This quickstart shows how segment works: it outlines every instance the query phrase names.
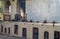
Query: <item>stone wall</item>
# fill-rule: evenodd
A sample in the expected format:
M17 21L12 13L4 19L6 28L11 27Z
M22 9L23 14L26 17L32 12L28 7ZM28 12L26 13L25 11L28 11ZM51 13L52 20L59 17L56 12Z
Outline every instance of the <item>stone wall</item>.
M33 35L33 27L37 27L39 30L39 39L45 39L43 38L44 36L44 32L47 31L49 32L49 39L54 39L54 31L60 31L60 24L55 24L55 25L54 27L52 23L45 23L47 24L39 23L32 23L20 22L11 22L5 21L7 22L1 22L0 26L1 24L3 27L3 32L1 32L1 25L0 28L0 33L6 34L11 36L15 36L22 37L22 28L27 28L27 39L32 39ZM18 25L18 35L14 34L14 25ZM9 34L8 34L8 27L10 27L11 31L10 29L11 33ZM7 30L7 33L4 33L4 29L6 26ZM42 26L42 24L43 24L43 25Z

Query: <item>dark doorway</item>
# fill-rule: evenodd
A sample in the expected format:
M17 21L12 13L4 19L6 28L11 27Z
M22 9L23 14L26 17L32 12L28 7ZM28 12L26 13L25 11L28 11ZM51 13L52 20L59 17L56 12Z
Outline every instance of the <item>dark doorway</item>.
M7 28L5 28L5 33L7 33Z
M10 26L8 29L8 34L10 34Z
M55 31L54 34L54 39L59 39L60 38L59 31Z
M35 27L33 29L33 38L31 39L38 39L38 29L39 28Z
M26 39L27 35L26 32L27 34L27 30L28 29L24 28L22 30L22 37L25 39Z
M14 34L18 34L18 25L14 25Z
M3 32L3 26L1 26L1 32Z
M44 33L44 39L49 39L49 34L46 30Z

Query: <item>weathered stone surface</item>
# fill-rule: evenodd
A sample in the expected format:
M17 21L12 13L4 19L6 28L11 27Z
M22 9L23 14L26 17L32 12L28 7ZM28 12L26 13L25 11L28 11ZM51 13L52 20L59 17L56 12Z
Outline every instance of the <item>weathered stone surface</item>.
M20 39L22 38L12 36L4 35L5 34L0 34L0 39Z

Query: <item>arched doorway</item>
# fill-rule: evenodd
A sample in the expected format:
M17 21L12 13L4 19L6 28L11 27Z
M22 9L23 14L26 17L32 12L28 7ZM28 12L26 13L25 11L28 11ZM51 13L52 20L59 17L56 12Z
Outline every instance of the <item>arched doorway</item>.
M54 31L54 39L59 39L60 37L60 33L59 35L60 32L58 31Z
M45 31L44 34L44 39L49 39L49 32Z
M39 34L38 29L39 28L35 27L33 29L33 38L31 39L38 39L38 34L39 36L38 32Z

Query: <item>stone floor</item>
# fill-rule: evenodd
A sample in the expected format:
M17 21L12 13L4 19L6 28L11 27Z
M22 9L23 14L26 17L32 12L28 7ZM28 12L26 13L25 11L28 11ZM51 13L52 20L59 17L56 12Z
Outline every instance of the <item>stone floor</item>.
M23 39L18 37L13 36L3 35L5 34L0 34L0 39Z

